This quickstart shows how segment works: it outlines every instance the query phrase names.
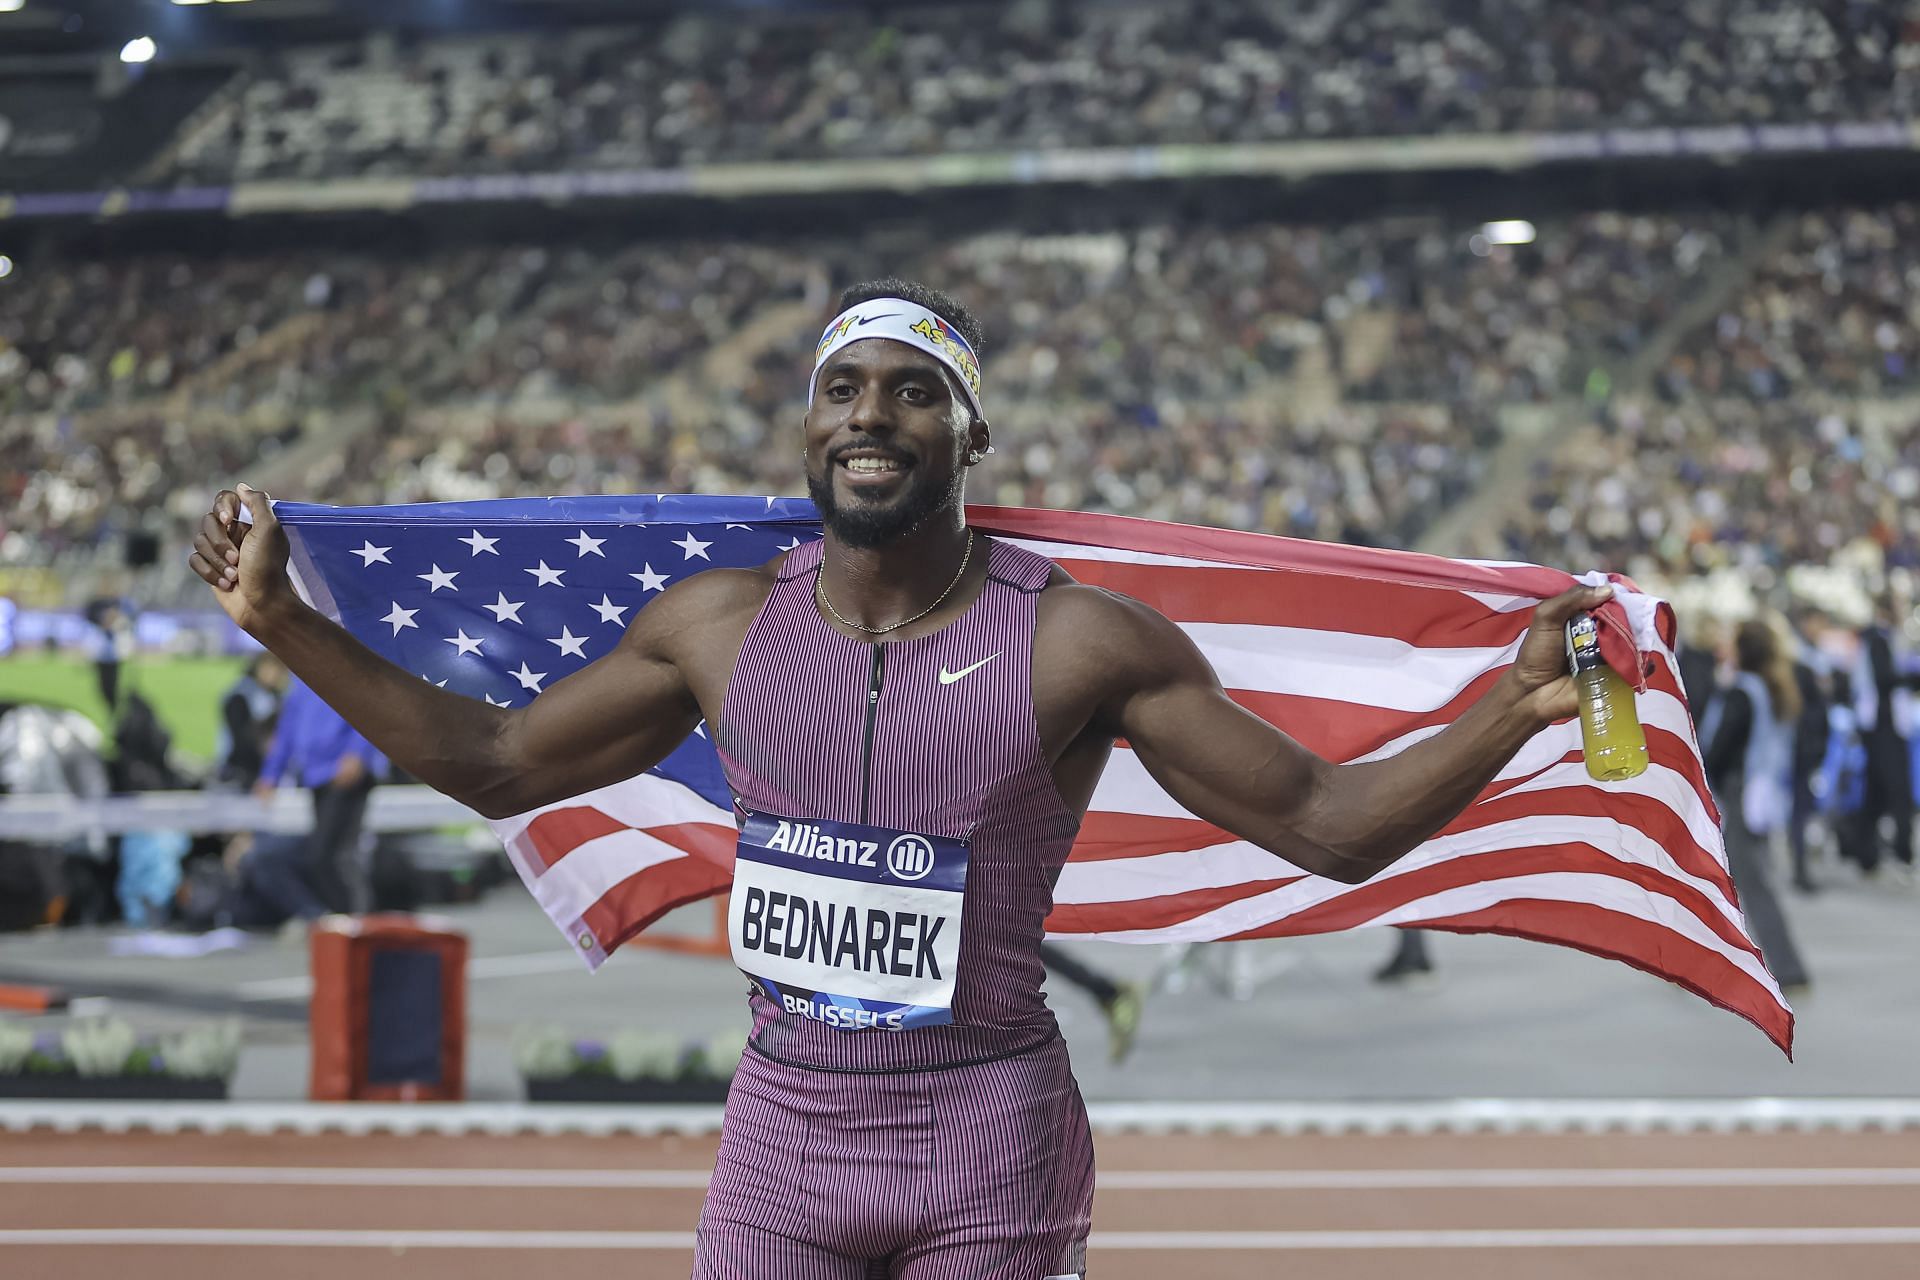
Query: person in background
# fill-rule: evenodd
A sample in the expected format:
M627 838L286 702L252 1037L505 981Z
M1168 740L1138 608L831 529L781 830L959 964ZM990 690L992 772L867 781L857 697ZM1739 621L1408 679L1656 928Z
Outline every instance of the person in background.
M135 633L132 620L123 601L103 596L90 601L84 611L85 618L94 628L87 636L88 652L94 663L99 691L111 717L119 710L120 674L124 663L132 657L135 645Z
M361 834L370 790L386 768L386 758L303 682L291 678L271 745L254 792L265 801L286 778L308 788L313 795L314 823L304 845L306 877L316 896L330 911L361 915L370 908L370 875L361 847Z
M1098 1004L1107 1023L1110 1061L1118 1066L1131 1053L1144 1007L1145 989L1142 984L1118 981L1083 962L1063 948L1043 941L1040 945L1041 959L1048 973L1083 991Z
M1905 668L1903 647L1898 636L1891 604L1883 600L1878 606L1873 624L1861 630L1858 656L1850 676L1852 702L1865 755L1864 796L1855 820L1850 853L1866 875L1876 875L1881 858L1881 818L1891 818L1895 864L1910 875L1914 865L1912 834L1914 798L1910 741L1915 719L1912 691L1920 687L1920 676Z
M1426 941L1426 931L1414 928L1397 928L1394 948L1386 964L1373 973L1373 981L1380 983L1396 983L1431 975L1434 969Z
M289 678L286 667L273 654L263 651L252 657L241 676L223 694L220 705L221 722L218 735L216 776L223 783L241 790L252 789L260 775Z
M1771 836L1789 821L1794 726L1801 710L1791 657L1783 650L1773 625L1754 618L1741 624L1734 636L1735 678L1720 695L1704 723L1706 778L1720 803L1729 869L1744 914L1770 971L1783 989L1805 988L1810 979L1773 886L1769 865Z
M1819 890L1810 873L1808 829L1817 807L1813 783L1823 768L1831 743L1832 667L1818 643L1830 624L1820 610L1805 606L1794 615L1792 627L1782 636L1783 651L1793 654L1792 666L1802 708L1794 726L1788 836L1792 856L1794 889L1807 895Z
M1718 690L1718 652L1725 638L1719 620L1696 615L1684 632L1676 655L1682 686L1696 731L1701 725Z

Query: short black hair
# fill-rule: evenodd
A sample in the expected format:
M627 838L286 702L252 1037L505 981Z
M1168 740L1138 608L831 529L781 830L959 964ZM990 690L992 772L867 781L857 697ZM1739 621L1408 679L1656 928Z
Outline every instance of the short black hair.
M923 307L933 312L960 334L971 348L976 359L984 359L984 332L977 318L964 306L947 294L917 282L888 277L856 284L843 291L835 314L840 314L852 307L878 298L895 297Z

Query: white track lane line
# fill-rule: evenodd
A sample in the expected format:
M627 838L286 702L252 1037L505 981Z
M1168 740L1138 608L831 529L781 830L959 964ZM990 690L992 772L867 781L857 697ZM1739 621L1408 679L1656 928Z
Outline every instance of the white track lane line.
M1113 1171L1099 1174L1098 1185L1104 1191L1540 1189L1811 1187L1920 1186L1920 1167L1744 1167L1740 1168L1458 1168L1351 1170L1211 1170ZM260 1185L362 1187L612 1189L701 1189L709 1183L706 1169L501 1169L233 1166L0 1166L0 1184Z
M1633 1228L1231 1232L1094 1232L1088 1247L1096 1251L1256 1251L1425 1249L1480 1250L1500 1249L1806 1246L1900 1246L1920 1244L1920 1226L1890 1227ZM0 1249L10 1246L188 1246L408 1249L569 1250L692 1250L695 1236L688 1232L593 1231L461 1231L150 1228L0 1229Z

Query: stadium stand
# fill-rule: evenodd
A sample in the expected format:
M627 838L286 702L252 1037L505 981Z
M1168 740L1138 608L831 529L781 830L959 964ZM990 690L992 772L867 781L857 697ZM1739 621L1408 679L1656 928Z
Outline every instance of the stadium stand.
M1694 0L1693 4L1552 4L1542 0L1288 4L1195 2L1169 5L1081 3L893 9L882 22L787 14L684 17L667 28L603 28L546 35L371 41L265 55L172 152L162 172L175 182L675 166L701 162L1057 148L1739 123L1904 119L1914 108L1911 64L1920 35L1894 5L1830 5L1807 0Z

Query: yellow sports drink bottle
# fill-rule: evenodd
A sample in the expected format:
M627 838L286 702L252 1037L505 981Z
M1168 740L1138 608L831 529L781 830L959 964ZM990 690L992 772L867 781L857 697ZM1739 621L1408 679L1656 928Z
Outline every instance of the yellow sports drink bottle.
M1634 689L1601 658L1598 623L1591 613L1580 613L1570 620L1567 630L1569 664L1578 697L1585 763L1589 775L1600 781L1621 781L1645 772L1649 759L1644 734L1636 713Z

